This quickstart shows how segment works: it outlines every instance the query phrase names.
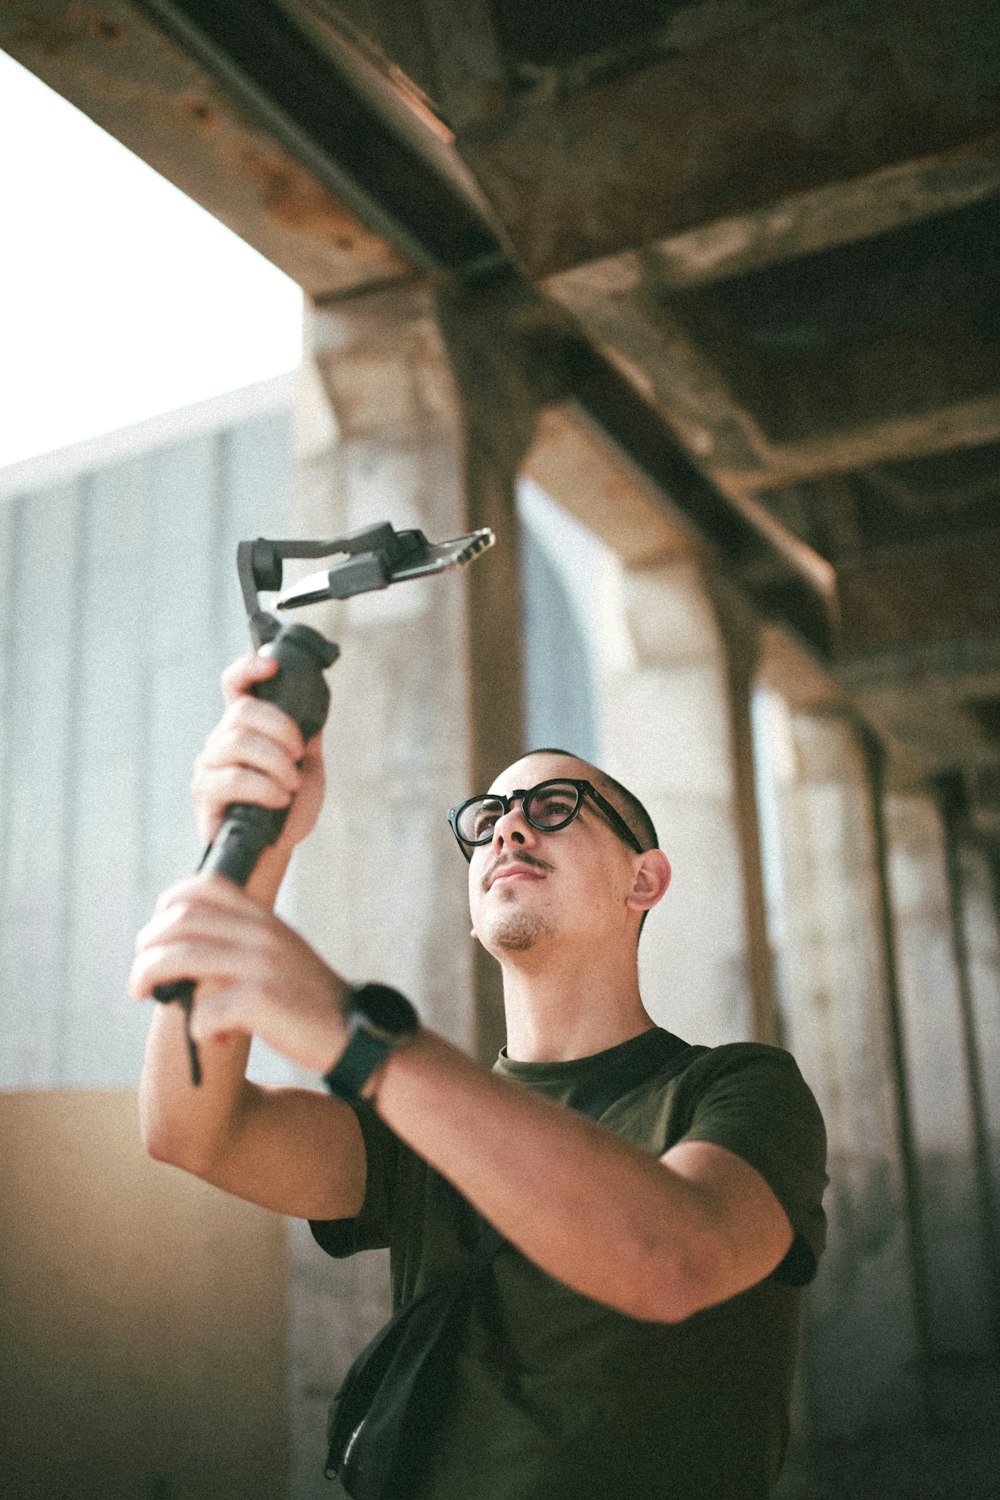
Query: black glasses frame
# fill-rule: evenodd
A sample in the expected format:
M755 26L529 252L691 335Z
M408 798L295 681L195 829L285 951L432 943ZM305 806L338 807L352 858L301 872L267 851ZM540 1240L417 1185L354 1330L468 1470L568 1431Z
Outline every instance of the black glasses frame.
M459 821L466 810L474 804L493 800L502 806L502 816L509 812L515 801L520 800L524 817L531 827L546 833L561 830L576 818L586 797L590 798L608 820L617 836L638 853L644 853L641 843L611 803L601 795L589 780L562 777L548 779L529 789L517 789L506 795L497 793L479 794L450 809L448 813L448 821L465 859L471 863L471 849L489 844L494 836L491 828L483 838L469 840L459 833ZM572 787L576 794L576 803L568 815L560 822L541 824L534 821L529 812L530 803L538 793L551 786Z

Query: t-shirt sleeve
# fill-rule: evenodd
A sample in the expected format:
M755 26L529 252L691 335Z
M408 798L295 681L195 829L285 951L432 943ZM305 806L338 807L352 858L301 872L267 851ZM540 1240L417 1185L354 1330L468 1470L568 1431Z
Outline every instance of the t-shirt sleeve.
M391 1200L399 1142L380 1120L371 1106L362 1101L355 1110L361 1128L366 1154L366 1184L364 1201L358 1216L348 1219L309 1222L310 1229L318 1244L331 1256L343 1258L362 1250L385 1248L389 1243L389 1228Z
M825 1128L818 1105L790 1053L778 1048L754 1044L735 1044L714 1048L689 1069L683 1084L690 1114L679 1140L710 1142L733 1152L758 1171L772 1189L788 1216L795 1238L787 1256L774 1273L776 1279L792 1285L804 1285L813 1278L826 1237L826 1220L821 1201L827 1181Z

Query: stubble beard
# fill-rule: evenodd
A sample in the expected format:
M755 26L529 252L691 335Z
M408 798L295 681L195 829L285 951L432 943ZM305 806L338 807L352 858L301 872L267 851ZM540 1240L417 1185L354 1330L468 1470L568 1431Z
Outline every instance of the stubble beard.
M490 951L509 953L521 953L529 951L549 932L549 924L540 912L519 908L514 908L497 914L489 925L487 946Z

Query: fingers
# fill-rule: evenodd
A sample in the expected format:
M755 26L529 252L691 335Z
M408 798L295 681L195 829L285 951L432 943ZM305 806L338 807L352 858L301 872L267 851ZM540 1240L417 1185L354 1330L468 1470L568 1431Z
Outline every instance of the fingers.
M153 916L136 938L136 948L142 945L151 929L154 936L163 928L165 913L172 913L170 920L175 922L187 918L209 923L213 920L212 913L229 914L238 920L267 925L272 915L235 883L219 875L196 874L187 877L164 890L157 899Z
M230 793L246 790L243 785L230 784L238 781L256 789L270 788L265 805L285 806L299 788L302 778L301 768L285 747L269 737L249 729L230 727L214 732L196 758L193 767L192 789L195 795L207 796L210 801L256 801L258 797L234 796Z
M227 704L235 702L238 697L248 694L255 683L266 680L274 675L278 669L276 657L263 655L258 652L242 656L229 665L221 675L221 684L224 698Z
M237 1033L256 1035L297 1064L321 1072L346 1041L346 1028L340 1007L346 986L300 936L230 882L213 875L185 880L164 893L153 916L136 939L136 956L129 978L129 991L138 1001L151 997L158 986L189 977L197 987L190 1023L192 1035L198 1042Z
M221 676L226 708L194 762L191 789L197 832L205 845L215 840L227 809L232 803L249 803L272 809L290 808L274 857L287 861L294 846L310 833L322 805L325 781L320 734L306 745L294 720L274 704L253 694L253 685L273 677L278 663L266 651L247 655L232 663Z
M135 944L136 956L129 977L129 992L137 999L148 998L159 985L195 976L200 980L229 981L263 968L268 947L269 916L230 882L216 877L194 877L170 888L158 900L153 916L138 934Z
M241 695L226 707L218 723L209 735L202 753L210 762L221 763L234 759L245 759L248 764L254 764L254 754L278 756L282 763L296 764L303 757L305 746L301 733L293 719L276 705L251 696Z
M271 808L287 807L301 786L306 750L299 730L292 719L274 705L243 694L232 700L193 763L192 792L200 834L207 841L214 837L226 807L235 802L248 802Z
M176 942L148 949L135 960L129 975L128 992L134 1000L149 1000L160 987L190 980L200 986L206 982L233 983L237 978L231 963L231 950L224 945L204 941Z

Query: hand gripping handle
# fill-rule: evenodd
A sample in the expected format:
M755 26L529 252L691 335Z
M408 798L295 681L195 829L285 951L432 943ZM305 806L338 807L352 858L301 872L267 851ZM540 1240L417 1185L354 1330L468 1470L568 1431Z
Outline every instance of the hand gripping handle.
M293 719L308 742L324 725L329 705L329 690L322 672L338 658L340 649L313 629L296 623L283 627L263 649L279 661L279 672L250 689L255 696L273 703ZM247 803L229 805L222 824L201 865L201 872L221 874L241 887L247 883L263 851L280 837L289 809L270 809ZM190 1018L196 984L190 980L180 980L156 987L154 997L164 1003L179 1002L185 1013L185 1029L193 1085L201 1083L201 1069L196 1045L190 1033Z

